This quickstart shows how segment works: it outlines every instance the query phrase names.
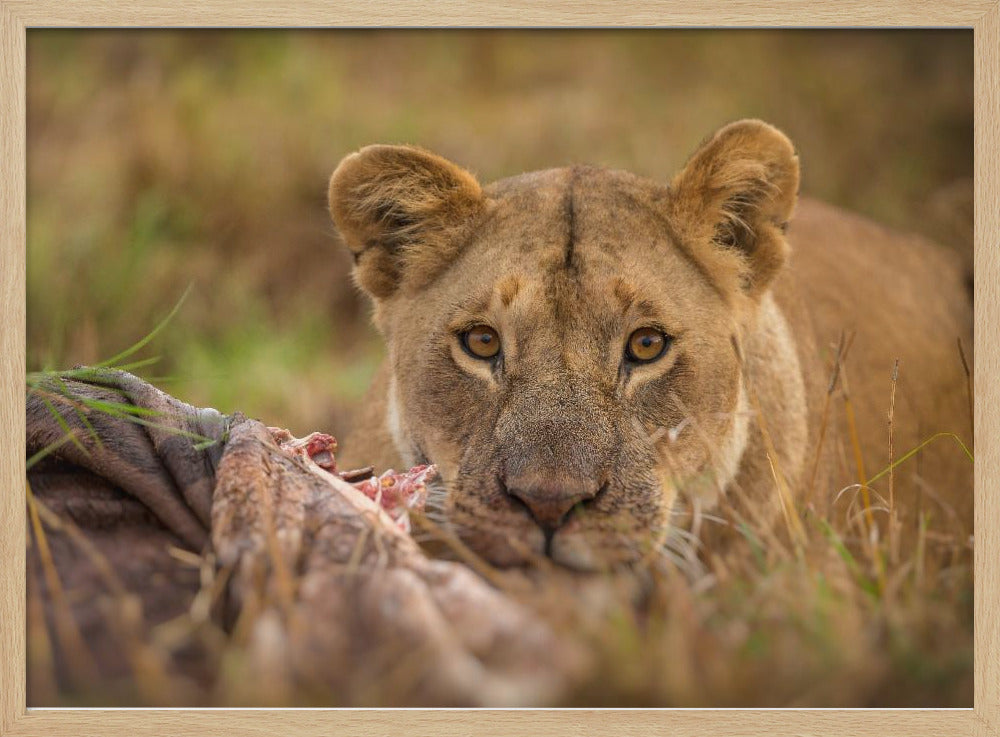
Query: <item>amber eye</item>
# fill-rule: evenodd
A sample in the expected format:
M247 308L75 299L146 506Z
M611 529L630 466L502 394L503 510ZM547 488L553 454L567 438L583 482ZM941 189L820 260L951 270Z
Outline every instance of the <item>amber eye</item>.
M626 349L626 355L629 360L640 363L645 363L653 361L661 357L670 341L669 337L657 329L646 327L634 331L629 337Z
M500 350L500 339L498 333L493 329L485 325L478 325L462 334L461 338L463 346L473 357L481 359L491 359L497 356Z

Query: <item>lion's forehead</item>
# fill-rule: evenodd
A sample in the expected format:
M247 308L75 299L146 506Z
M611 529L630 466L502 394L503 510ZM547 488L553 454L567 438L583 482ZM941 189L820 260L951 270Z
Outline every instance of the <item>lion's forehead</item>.
M585 261L602 261L653 246L668 244L671 238L669 223L658 213L656 205L666 190L661 186L627 173L583 167L543 171L502 181L486 191L493 194L489 223L475 240L485 245L487 249L501 239L511 251L522 254L536 265L555 270L579 256Z
M601 337L620 329L620 318L629 311L661 312L660 317L678 320L695 305L703 306L714 294L675 242L668 222L655 208L663 189L625 173L575 168L539 172L503 182L492 194L492 210L488 221L473 235L459 260L440 284L453 305L475 306L479 312L508 315L507 321L530 324L535 332L544 332L547 325L563 334L596 334Z

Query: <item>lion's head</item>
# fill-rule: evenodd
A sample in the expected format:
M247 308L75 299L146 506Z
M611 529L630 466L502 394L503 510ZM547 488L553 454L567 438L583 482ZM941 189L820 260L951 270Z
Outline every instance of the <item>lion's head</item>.
M536 172L481 186L471 174L435 155L409 146L370 146L344 159L332 176L329 193L332 217L355 259L355 281L374 299L376 324L385 336L392 372L387 412L392 435L404 460L438 464L446 493L444 508L449 522L471 548L497 564L514 564L541 553L571 567L592 568L634 559L664 538L679 488L695 483L724 487L736 473L748 433L740 354L741 340L788 255L783 232L797 195L799 163L785 135L760 121L744 121L725 127L704 143L668 186L619 171L580 166Z

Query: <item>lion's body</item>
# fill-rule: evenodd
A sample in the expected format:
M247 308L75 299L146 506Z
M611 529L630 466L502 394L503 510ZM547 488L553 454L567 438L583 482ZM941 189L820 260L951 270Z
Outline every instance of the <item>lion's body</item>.
M972 365L972 306L968 264L957 254L917 236L896 232L853 214L816 202L802 201L788 231L793 251L789 269L776 281L775 292L795 336L810 388L808 413L815 437L829 384L835 346L842 331L853 337L845 362L847 392L856 418L857 435L868 479L885 469L890 461L888 416L895 360L899 360L893 419L894 460L938 432L952 432L969 442L971 435L970 376L966 376L958 343L960 338L968 363ZM896 471L897 500L905 510L915 511L922 479L926 490L951 506L972 533L972 464L958 445L948 438L936 441ZM842 390L845 379L841 376L831 411L826 493L858 480ZM884 477L878 489L887 490Z
M846 387L868 479L888 464L888 417L894 361L900 359L892 434L896 459L937 431L969 436L967 387L956 339L971 351L971 306L962 263L955 254L820 203L802 200L784 235L797 191L797 162L782 134L756 122L715 136L668 187L624 173L588 168L553 170L517 177L483 188L453 164L410 148L374 147L344 161L330 185L333 216L357 258L357 279L376 299L376 322L386 337L389 356L341 453L346 465L403 466L427 460L438 464L445 483L443 511L461 535L485 556L503 565L544 553L562 563L583 568L630 559L661 539L671 522L677 493L739 507L744 514L777 519L783 488L800 505L826 510L839 489L859 480L843 392ZM922 492L943 503L971 531L971 465L955 444L941 440L897 471L893 492L911 511ZM652 324L671 340L668 352L650 363L625 361L620 351L631 330ZM502 361L482 361L458 347L464 329L481 323L493 327L503 344ZM581 501L553 527L540 521L537 494L559 495L574 489ZM840 336L853 338L835 394L826 398Z

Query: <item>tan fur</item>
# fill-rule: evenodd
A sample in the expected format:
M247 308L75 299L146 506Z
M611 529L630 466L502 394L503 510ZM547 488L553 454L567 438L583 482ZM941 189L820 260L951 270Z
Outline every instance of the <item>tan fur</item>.
M543 552L564 565L590 568L626 562L663 542L679 492L771 518L778 518L778 484L785 483L802 506L825 512L841 488L857 480L844 430L843 399L835 395L824 445L817 444L835 346L842 331L857 331L845 369L869 478L887 464L886 420L893 360L900 359L895 422L896 456L936 431L968 432L967 402L956 338L971 350L971 307L958 257L916 237L901 235L820 203L803 200L796 210L798 159L786 136L761 121L740 121L720 130L702 145L668 187L624 172L578 167L529 173L481 188L471 175L437 156L411 147L369 147L344 159L330 180L332 218L357 260L355 279L372 295L390 356L375 379L363 414L342 446L345 464L399 466L427 460L439 465L443 479L440 512L476 551L498 564L514 564ZM934 506L971 531L971 466L954 444L938 443L896 474L896 498L906 510ZM637 366L624 361L624 348L631 331L652 325L674 337L662 359ZM473 358L460 345L463 330L486 323L500 334L502 354L494 364ZM581 501L554 526L519 502L522 489L560 499L572 493Z

